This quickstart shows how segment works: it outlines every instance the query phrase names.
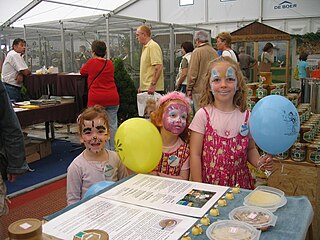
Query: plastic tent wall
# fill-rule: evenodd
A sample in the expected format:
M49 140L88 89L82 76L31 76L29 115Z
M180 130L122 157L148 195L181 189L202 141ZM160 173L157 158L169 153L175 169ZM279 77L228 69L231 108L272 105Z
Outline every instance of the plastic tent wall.
M52 21L29 24L25 24L23 28L7 28L0 29L0 36L5 43L10 46L14 38L20 37L26 39L28 48L26 54L26 59L28 64L34 72L43 66L53 66L58 67L60 72L77 72L80 67L77 63L77 58L80 46L85 46L90 57L90 45L93 40L98 39L105 41L108 47L107 57L112 58L119 57L125 60L125 63L135 82L138 83L141 47L135 39L135 32L137 27L143 24L149 25L152 29L153 38L159 43L163 51L164 63L165 82L166 90L173 90L174 80L178 67L180 52L179 53L180 46L183 41L193 41L193 36L194 32L201 29L196 27L151 21L139 18L134 18L116 15L111 13L94 15L84 17L63 19ZM203 29L204 30L210 32L209 30Z
M315 32L320 31L320 13L319 15L320 4L320 0L295 0L291 1L277 0L194 0L192 5L181 6L180 3L184 0L137 0L115 9L115 13L128 16L137 17L137 16L156 21L167 22L171 22L196 26L199 26L210 29L213 37L222 31L227 31L232 32L254 21L258 21L291 34L304 34L308 32Z

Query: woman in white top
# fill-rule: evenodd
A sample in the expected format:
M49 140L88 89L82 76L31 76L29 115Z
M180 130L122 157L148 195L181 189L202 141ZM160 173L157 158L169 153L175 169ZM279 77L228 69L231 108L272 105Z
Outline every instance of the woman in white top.
M182 59L180 63L179 70L178 74L176 78L176 90L178 90L184 93L186 93L187 80L187 76L188 68L191 57L191 53L193 52L194 48L192 42L183 42L181 45Z
M222 32L217 35L216 40L217 48L222 51L222 56L225 57L229 57L235 61L235 62L239 62L238 58L234 50L231 49L231 34L228 32Z
M273 52L273 47L274 47L272 43L269 42L264 46L262 55L261 56L261 62L259 66L259 71L262 72L270 72L271 70L271 65L274 61Z

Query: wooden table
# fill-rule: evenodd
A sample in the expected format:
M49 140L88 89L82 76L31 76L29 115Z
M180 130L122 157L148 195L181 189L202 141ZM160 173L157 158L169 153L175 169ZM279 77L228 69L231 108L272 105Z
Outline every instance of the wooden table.
M53 122L70 123L75 121L77 115L76 108L76 103L66 103L64 104L50 105L46 106L42 106L38 108L30 109L16 112L18 118L20 122L21 127L24 128L31 125L44 122L46 129L46 138L49 139L49 133L51 130L51 138L53 139L55 138L54 133L54 127Z

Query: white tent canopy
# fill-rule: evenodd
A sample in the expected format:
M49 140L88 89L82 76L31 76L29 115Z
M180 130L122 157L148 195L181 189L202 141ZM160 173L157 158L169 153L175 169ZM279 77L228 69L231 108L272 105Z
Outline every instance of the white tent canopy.
M50 21L57 20L80 17L102 14L108 13L113 10L129 1L127 0L56 0L52 1L46 0L0 0L0 26L7 22L11 18L16 15L20 14L19 18L10 25L10 27L23 27L24 25Z

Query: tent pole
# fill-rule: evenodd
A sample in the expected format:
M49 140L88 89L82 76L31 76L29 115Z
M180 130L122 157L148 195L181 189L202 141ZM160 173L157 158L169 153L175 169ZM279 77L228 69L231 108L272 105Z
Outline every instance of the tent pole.
M65 72L66 72L66 53L65 38L65 34L63 26L63 22L61 20L59 21L60 25L61 40L62 52L62 71Z

